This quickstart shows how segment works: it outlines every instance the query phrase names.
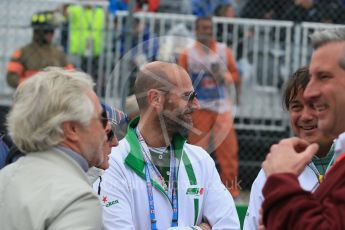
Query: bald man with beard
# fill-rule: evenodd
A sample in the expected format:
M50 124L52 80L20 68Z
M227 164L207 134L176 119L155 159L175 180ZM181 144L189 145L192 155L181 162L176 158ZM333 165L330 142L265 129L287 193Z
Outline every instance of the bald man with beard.
M136 78L134 89L140 112L140 116L135 119L130 123L126 137L120 141L119 146L113 149L110 158L110 168L105 171L102 183L101 196L103 204L103 224L105 229L186 229L186 227L197 229L240 229L239 220L232 197L221 181L213 160L204 149L187 143L185 136L188 130L192 128L192 113L198 106L198 101L189 76L185 70L177 65L163 62L154 62L145 65Z

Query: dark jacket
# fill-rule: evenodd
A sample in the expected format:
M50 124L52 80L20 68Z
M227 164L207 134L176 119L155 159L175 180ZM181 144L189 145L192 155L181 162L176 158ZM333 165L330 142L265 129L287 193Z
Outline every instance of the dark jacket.
M322 229L345 229L345 182L344 178L345 172L345 159L343 158L334 165L326 175L325 180L317 189L314 193L304 191L300 186L296 175L286 173L271 175L268 179L263 189L263 193L265 200L263 204L263 219L267 230L272 229L291 229L295 230Z

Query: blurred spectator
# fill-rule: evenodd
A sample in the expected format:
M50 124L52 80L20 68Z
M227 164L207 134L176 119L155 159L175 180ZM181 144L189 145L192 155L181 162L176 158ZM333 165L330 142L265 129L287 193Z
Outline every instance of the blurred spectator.
M10 106L3 104L0 103L0 133L5 133L7 132L6 127L6 117L10 109Z
M231 4L233 6L236 17L240 17L241 13L241 12L243 8L247 2L249 0L233 0Z
M157 11L158 8L160 3L160 0L136 0L136 6L134 10L137 11L146 11L153 12ZM128 3L128 0L127 1Z
M289 7L287 9L278 19L285 20L290 20L298 23L306 21L310 22L333 23L344 23L344 13L345 15L344 7L340 3L332 1L323 1L315 2L312 0L295 0L293 4Z
M187 28L185 23L180 23L176 25L173 25L166 35L168 36L159 37L159 50L158 59L162 61L176 63L182 50L193 45L194 44L193 33Z
M49 11L39 12L33 15L31 21L31 26L33 29L33 37L31 42L27 45L15 51L12 55L7 67L7 82L12 88L16 88L19 84L43 68L49 66L65 67L66 69L70 69L74 67L67 61L66 55L53 45L52 42L56 25L54 18L53 12Z
M7 157L11 147L13 144L12 140L5 134L0 132L0 169L1 169L5 166Z
M120 35L121 45L120 56L122 57L126 55L130 55L131 59L135 65L139 66L145 64L149 61L156 60L157 55L158 51L158 41L156 38L155 34L151 33L149 27L144 24L146 23L141 22L139 18L134 19L133 27L130 29L124 27L121 36ZM131 48L126 54L125 45L125 33L132 33L132 39L130 47ZM122 22L125 24L125 21ZM149 44L152 42L152 45Z
M103 49L103 45L105 20L105 12L103 8L99 6L93 6L87 5L83 6L79 5L70 5L67 9L69 25L69 53L76 56L81 58L81 69L86 72L90 74L94 79L97 84L98 76L98 67L99 57Z
M133 94L126 98L125 106L125 110L128 115L128 120L131 121L136 117L139 115L139 109L135 95Z
M228 27L224 27L224 23L218 23L217 26L217 40L220 41L224 42L228 45L230 45L232 43L231 38L232 40L232 33L233 25L231 24L227 24L227 26ZM215 16L220 17L234 18L235 17L235 13L234 9L231 4L226 4L228 5L221 5L216 8L214 14ZM224 35L224 30L225 28L227 29L225 34L226 36L225 38Z
M246 18L266 19L272 19L273 17L274 11L273 6L274 8L274 0L249 0L244 6L241 12L241 17Z
M235 17L235 13L234 9L231 4L225 4L223 5L219 5L215 10L214 14L215 16L224 17L234 18Z
M19 150L15 144L13 142L10 136L7 134L0 133L0 169L6 166L7 165L12 163L18 160L20 157L25 156L25 154Z
M282 13L286 11L286 8L290 6L291 5L293 0L283 0L285 1L277 0L250 0L246 2L246 3L243 7L242 11L240 16L244 18L266 19L271 19L273 20L279 17Z
M160 4L160 0L135 0L135 5L133 10L134 12L141 11L146 11L153 12L157 11L158 8ZM130 0L109 0L109 10L112 14L116 14L116 11L119 10L128 10L128 4Z
M231 4L231 0L193 0L191 1L192 7L192 13L197 16L212 16L215 11L219 6L223 5L227 5Z
M172 13L188 14L192 14L192 5L190 0L173 0L175 1L169 0L160 0L160 2L157 12Z
M183 51L179 60L179 64L187 70L192 80L195 90L198 95L199 105L199 109L194 111L192 115L194 130L190 130L188 138L190 143L197 145L202 147L210 152L214 151L220 167L220 173L221 179L235 198L239 196L239 189L236 182L238 171L238 148L237 137L233 125L231 112L230 99L228 93L228 88L230 84L237 83L239 77L235 61L232 55L231 50L227 48L225 44L216 42L212 36L212 18L208 17L199 17L196 21L196 36L197 40L193 46Z
M118 10L126 10L128 9L127 2L128 1L122 0L109 0L109 12L115 15Z
M56 11L56 13L60 19L60 22L59 22L61 30L60 35L60 40L61 46L62 46L65 53L68 53L68 47L69 31L68 14L67 10L70 4L63 4L63 5L59 7Z
M128 64L129 76L128 80L129 86L129 90L128 95L133 94L133 87L136 75L140 67L148 62L156 60L158 54L159 44L155 34L151 33L150 29L144 24L146 23L141 22L139 18L134 18L133 28L128 28L124 26L120 36L120 56L124 62L122 63ZM125 44L126 34L131 32L130 50L126 50ZM116 40L114 40L114 53L116 50ZM125 20L121 22L126 26Z
M218 25L217 23L217 40L225 43L229 46L233 45L232 44L232 40L233 26L232 24L228 24L227 27L225 27L223 23L219 23ZM233 7L229 4L225 5L221 5L217 7L214 14L215 16L233 18L235 17L235 12ZM242 80L241 82L241 77L239 77L238 80L235 85L236 89L236 104L239 105L240 103L241 88ZM236 53L242 53L242 51L243 45L241 40L238 45L238 52ZM224 37L224 28L228 29L227 30L225 34L226 36ZM244 33L241 30L240 33ZM239 68L239 73L241 73L240 70ZM239 55L240 57L243 55Z

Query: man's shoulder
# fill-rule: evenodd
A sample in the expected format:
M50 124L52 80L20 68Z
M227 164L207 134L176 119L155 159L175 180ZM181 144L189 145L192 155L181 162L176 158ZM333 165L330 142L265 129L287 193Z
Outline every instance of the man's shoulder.
M51 180L56 182L58 181L66 183L70 181L77 184L79 180L82 184L83 183L88 180L84 172L81 168L71 157L64 153L56 150L51 149L46 151L29 153L17 160L14 164L15 165L20 168L20 171L23 172L23 177L35 177L43 179L41 180L46 180L50 178L55 178Z
M266 181L266 176L264 171L262 170L264 169L260 169L260 170L257 176L253 182L252 185L251 190L256 189L260 191L260 193Z
M50 190L59 190L59 194L78 194L92 191L89 183L88 183L86 175L83 175L83 171L75 166L71 163L72 168L67 165L69 164L61 164L61 162L53 160L54 157L50 158L46 155L50 153L43 152L41 156L32 155L36 153L31 153L26 156L22 157L15 162L5 167L0 173L0 183L5 182L10 187L16 188L21 187L26 189L23 190L34 192L37 188L41 188L42 191L47 189ZM51 153L55 155L59 153ZM46 154L43 158L43 154Z
M130 151L130 145L129 141L125 138L124 137L121 141L120 139L118 146L112 148L111 153L111 157L115 159L115 160L119 160L123 161L128 155Z
M186 143L185 142L183 149L186 154L187 154L191 161L201 161L199 162L208 161L213 161L209 154L203 148L199 146Z
M231 49L226 45L228 44L221 42L216 42L217 50L218 52L223 51L230 51L231 53Z
M193 151L200 152L207 154L207 153L202 147L192 144L186 142L184 145L184 150L189 150L195 152Z

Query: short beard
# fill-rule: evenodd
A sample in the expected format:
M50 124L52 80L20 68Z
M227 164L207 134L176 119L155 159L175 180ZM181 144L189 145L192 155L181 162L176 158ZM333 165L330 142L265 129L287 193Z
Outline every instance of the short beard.
M165 110L159 115L161 116L166 128L167 129L162 131L166 131L169 135L181 134L180 135L186 138L188 137L188 133L191 128L192 128L192 124L186 122L183 118L184 114L180 114L177 116L172 115L170 111Z

